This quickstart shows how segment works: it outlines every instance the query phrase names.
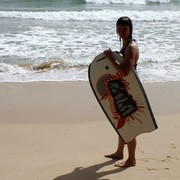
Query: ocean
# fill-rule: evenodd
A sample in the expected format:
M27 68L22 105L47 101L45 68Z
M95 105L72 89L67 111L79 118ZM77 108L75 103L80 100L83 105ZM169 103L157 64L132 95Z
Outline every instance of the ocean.
M133 34L133 38L136 39L140 50L140 57L138 65L138 73L142 82L155 82L176 81L180 81L180 0L0 0L0 82L21 82L44 81L88 81L88 66L95 56L105 50L110 48L114 51L120 51L120 44L117 36L115 27L117 19L122 16L128 16L132 19L134 27Z

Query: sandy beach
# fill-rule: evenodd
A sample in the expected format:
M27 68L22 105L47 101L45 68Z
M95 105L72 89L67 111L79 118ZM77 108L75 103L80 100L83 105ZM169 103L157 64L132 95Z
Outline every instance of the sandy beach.
M103 113L94 96L88 82L32 82L28 83L0 83L0 148L0 179L5 180L121 180L150 180L154 179L163 180L180 180L180 173L179 169L180 165L180 122L180 97L179 93L180 87L180 82L146 83L144 85L159 128L155 131L151 133L143 134L137 137L138 143L136 152L137 166L129 168L118 168L113 165L117 162L103 157L105 155L115 151L117 144L117 135ZM125 158L127 158L127 149L125 149Z

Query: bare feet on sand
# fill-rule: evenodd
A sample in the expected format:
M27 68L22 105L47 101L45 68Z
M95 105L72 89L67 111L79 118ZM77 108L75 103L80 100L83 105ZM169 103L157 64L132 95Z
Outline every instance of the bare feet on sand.
M112 153L114 154L105 155L106 158L116 159L120 160L123 159L123 155L121 155L118 153Z
M127 161L120 163L114 165L117 167L125 168L128 167L136 166L136 161L135 160L131 161L133 160L127 160Z

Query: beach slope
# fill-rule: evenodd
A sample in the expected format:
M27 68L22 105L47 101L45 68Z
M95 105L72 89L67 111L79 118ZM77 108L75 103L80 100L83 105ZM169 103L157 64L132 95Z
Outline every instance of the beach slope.
M88 82L31 82L29 83L0 83L0 112L1 116L0 121L0 179L7 180L11 179L16 180L94 180L117 180L121 179L126 180L150 180L154 179L163 180L176 180L180 179L180 173L179 169L180 163L180 143L179 139L180 135L180 95L179 97L180 82L152 83L144 84L150 102L159 128L155 131L151 133L143 134L137 137L138 141L136 154L137 162L137 166L125 169L115 167L114 165L117 161L104 158L104 155L112 152L116 149L117 143L117 136L107 119L103 113L94 96ZM125 158L127 158L127 149L125 149Z

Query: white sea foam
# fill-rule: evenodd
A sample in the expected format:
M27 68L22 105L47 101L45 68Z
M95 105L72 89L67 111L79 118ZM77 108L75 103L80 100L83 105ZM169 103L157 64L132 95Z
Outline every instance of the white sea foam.
M70 22L66 24L58 26L53 20L50 26L31 26L27 29L23 30L22 25L20 28L20 33L14 33L7 32L1 35L0 42L1 55L0 59L2 63L0 63L0 82L15 81L50 81L81 80L87 80L87 71L88 65L94 57L97 54L110 47L114 50L119 50L119 45L114 29L111 22L95 22L91 23L78 21L79 22ZM179 61L180 57L179 44L180 40L178 23L172 23L168 22L156 23L152 22L136 22L134 28L135 38L137 38L141 54L138 67L139 74L143 82L159 81L180 80L180 68ZM70 31L67 31L69 26Z
M0 82L24 82L45 81L87 81L88 79L88 67L77 70L76 68L72 68L64 70L52 69L46 69L42 70L30 71L31 70L21 68L21 67L2 64L0 62ZM180 81L180 68L179 64L171 64L171 67L166 67L167 63L163 65L159 64L158 65L158 66L153 63L148 63L150 64L146 65L139 63L138 70L138 74L142 82L159 82L176 81ZM5 72L1 72L2 68Z
M100 4L139 4L154 3L163 3L161 4L165 3L168 3L172 1L173 0L86 0L87 3Z
M159 21L180 22L180 11L124 11L118 10L120 11L114 10L102 10L100 11L53 11L40 12L10 11L0 11L0 18L12 18L25 19L44 20L48 20L69 21L113 21L117 19L117 17L119 17L125 15L130 17L135 21L155 21L155 22Z
M169 3L173 1L171 0L146 0L147 3L163 3L161 4L165 3Z

